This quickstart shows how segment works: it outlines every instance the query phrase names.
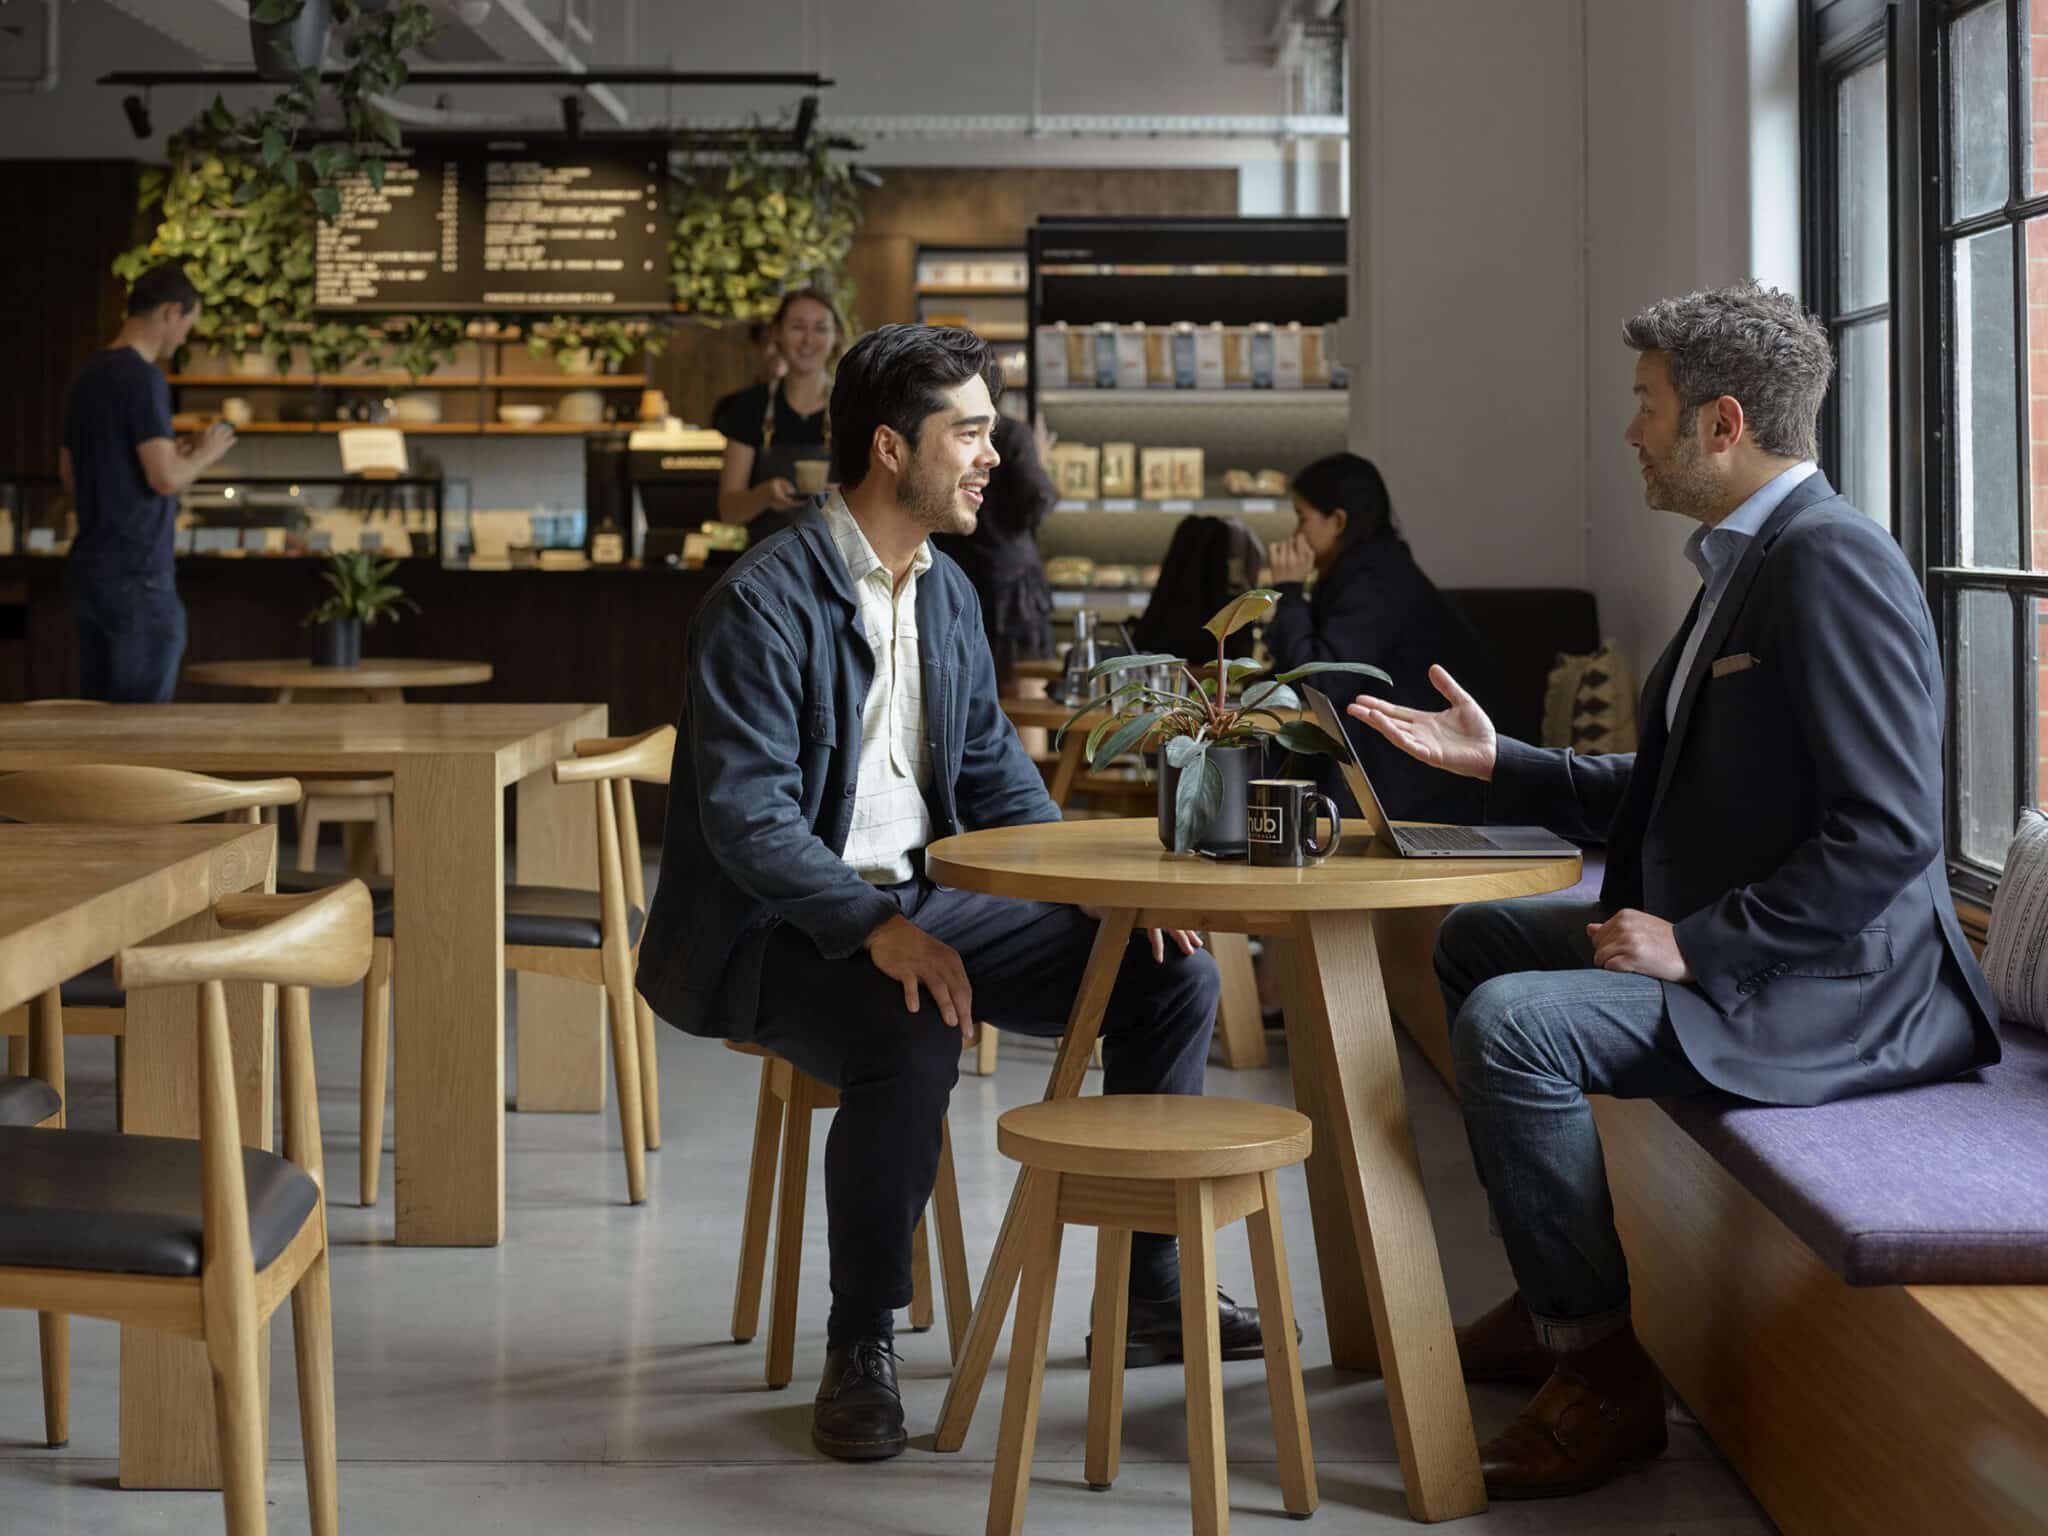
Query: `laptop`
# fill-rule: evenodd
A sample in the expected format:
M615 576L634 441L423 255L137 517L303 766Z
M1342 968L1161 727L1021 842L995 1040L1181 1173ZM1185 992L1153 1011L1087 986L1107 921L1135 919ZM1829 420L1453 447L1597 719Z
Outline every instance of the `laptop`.
M1375 840L1398 856L1412 858L1521 858L1580 855L1580 848L1545 828L1530 826L1397 826L1387 817L1343 724L1342 716L1326 695L1312 687L1302 686L1299 692L1309 705L1316 724L1343 746L1340 767L1364 818L1371 824Z

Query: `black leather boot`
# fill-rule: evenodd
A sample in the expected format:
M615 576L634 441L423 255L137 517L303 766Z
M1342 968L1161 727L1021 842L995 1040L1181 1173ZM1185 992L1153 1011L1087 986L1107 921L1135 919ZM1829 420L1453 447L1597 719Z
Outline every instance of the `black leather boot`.
M1133 1297L1129 1300L1125 1364L1127 1369L1177 1362L1183 1360L1181 1298L1155 1300ZM1217 1293L1221 1360L1230 1361L1257 1359L1263 1355L1263 1340L1258 1309L1239 1305L1220 1289ZM1087 1337L1085 1353L1092 1361L1092 1333ZM1296 1325L1297 1343L1302 1334Z
M882 1460L899 1455L907 1444L904 1416L898 1387L892 1339L882 1336L867 1336L830 1349L814 1405L813 1442L819 1450L834 1458L850 1461Z

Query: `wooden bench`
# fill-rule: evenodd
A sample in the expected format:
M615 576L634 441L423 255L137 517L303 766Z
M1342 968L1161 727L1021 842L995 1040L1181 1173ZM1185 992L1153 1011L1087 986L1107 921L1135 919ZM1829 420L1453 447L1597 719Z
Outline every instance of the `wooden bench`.
M1669 1103L1595 1098L1618 1226L1629 1256L1636 1328L1667 1379L1785 1533L2040 1533L2048 1523L2048 1251L2040 1216L2048 1185L2028 1172L2028 1159L2048 1159L2048 1036L2006 1025L2006 1060L1963 1081L1802 1110L1746 1106L1718 1097ZM1380 925L1381 960L1395 1014L1454 1089L1447 1028L1430 961L1441 910ZM1957 1213L1902 1197L1896 1231L1885 1218L1883 1157L1897 1157L1896 1190L1909 1194L1915 1172L1940 1188L1975 1182L1974 1200L2014 1198L2013 1231L1934 1232ZM1884 1145L1909 1113L1951 1117L1984 1137L1984 1147ZM1845 1194L1828 1170L1852 1166L1844 1137L1860 1137L1876 1188ZM1935 1283L1938 1278L2024 1280L2020 1283Z

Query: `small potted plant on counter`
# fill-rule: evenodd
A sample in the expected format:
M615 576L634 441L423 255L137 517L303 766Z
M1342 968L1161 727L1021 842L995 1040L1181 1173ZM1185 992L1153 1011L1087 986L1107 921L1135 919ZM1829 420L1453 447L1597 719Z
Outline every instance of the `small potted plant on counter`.
M1320 672L1346 672L1390 682L1383 670L1358 662L1314 662L1275 675L1250 658L1226 657L1227 638L1270 612L1279 596L1270 589L1251 589L1232 600L1203 626L1217 639L1217 659L1199 665L1165 654L1138 654L1108 659L1094 668L1089 677L1105 689L1081 705L1061 728L1059 738L1088 715L1103 711L1084 745L1088 765L1106 764L1132 749L1159 751L1159 832L1162 844L1176 852L1243 853L1246 830L1246 788L1265 743L1276 742L1289 753L1338 753L1343 747L1310 721L1281 714L1301 707L1291 683Z
M351 667L359 664L362 656L362 629L388 615L395 622L403 608L418 612L418 605L389 580L399 565L396 560L380 560L367 553L352 551L330 554L322 577L331 590L325 600L309 612L303 622L312 629L311 662L318 667Z

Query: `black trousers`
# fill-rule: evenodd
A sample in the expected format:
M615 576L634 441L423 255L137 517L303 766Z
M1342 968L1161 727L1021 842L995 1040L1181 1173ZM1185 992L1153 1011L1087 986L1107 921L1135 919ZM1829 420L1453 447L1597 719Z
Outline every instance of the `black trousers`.
M911 1238L935 1184L945 1112L959 1072L962 1041L926 992L916 1013L906 1011L901 984L880 972L865 953L827 961L803 933L785 926L770 936L764 962L755 1040L841 1094L824 1150L832 1299L850 1310L894 1310L911 1302ZM919 880L885 890L915 924L960 953L972 990L977 1021L1046 1038L1063 1034L1099 925L1074 907L962 893ZM1220 990L1214 962L1205 950L1186 957L1168 940L1164 962L1154 962L1145 932L1134 933L1103 1020L1104 1092L1200 1094Z

